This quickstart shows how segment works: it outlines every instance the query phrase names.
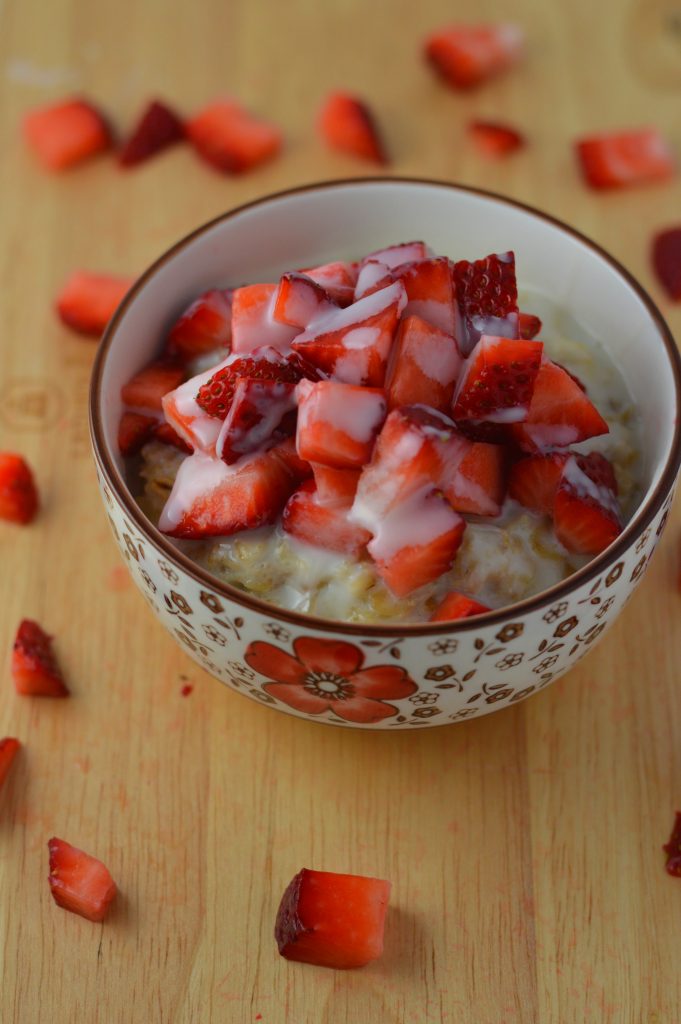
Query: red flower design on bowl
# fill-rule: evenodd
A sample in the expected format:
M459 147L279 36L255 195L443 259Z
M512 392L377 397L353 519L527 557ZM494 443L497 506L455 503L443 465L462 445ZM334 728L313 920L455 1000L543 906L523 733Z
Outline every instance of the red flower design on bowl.
M363 668L364 653L354 645L339 641L300 637L293 642L293 655L267 642L257 641L250 644L244 658L252 668L274 681L262 685L265 691L300 712L317 716L329 710L345 721L360 724L372 724L396 714L398 709L384 700L407 698L418 688L405 670L396 666L386 665Z

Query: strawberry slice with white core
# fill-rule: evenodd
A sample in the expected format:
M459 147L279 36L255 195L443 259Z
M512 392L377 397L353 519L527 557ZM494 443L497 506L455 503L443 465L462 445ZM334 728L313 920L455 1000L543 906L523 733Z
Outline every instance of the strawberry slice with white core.
M507 424L521 422L527 418L535 383L541 364L543 343L536 341L489 336L483 336L464 364L453 403L452 418L456 420L482 421L486 423Z
M169 352L185 359L191 359L220 348L228 348L231 341L232 291L228 289L211 289L201 295L185 309L169 333Z
M335 381L308 382L303 380L297 387L298 415L296 443L299 456L308 461L322 463L339 468L360 468L370 459L376 437L385 419L387 408L385 392L379 389L350 385Z
M573 553L588 555L597 555L610 545L622 531L618 500L611 486L614 478L603 472L602 457L592 461L592 457L570 456L566 461L560 483L555 496L553 512L556 537L567 550Z
M547 359L542 363L536 378L527 416L524 422L512 425L513 438L522 450L530 453L546 451L553 448L562 448L609 432L609 426L581 388L579 383L568 371Z
M454 463L449 471L445 470L442 479L442 491L452 508L461 513L483 516L496 516L500 514L505 495L505 472L506 454L504 446L482 442L468 441L464 438L457 437L450 440L450 446L463 445L463 450L454 448Z
M322 286L303 273L286 273L280 280L273 312L275 321L304 329L314 320L330 313L339 308L339 304L332 300Z
M54 837L48 842L50 875L48 879L52 896L58 905L91 921L98 922L103 920L111 903L116 895L116 885L109 871L101 861L60 839Z
M400 316L406 304L406 294L403 284L398 282L362 299L343 309L339 309L315 321L291 343L291 347L311 363L344 383L382 388L389 353Z
M247 354L260 347L267 346L283 351L288 349L293 339L300 333L299 328L278 322L273 315L279 288L278 284L255 284L235 289L232 298L232 352L239 354Z
M385 384L388 395L388 405L390 409L405 405L423 404L445 413L450 411L455 386L463 362L454 338L416 315L403 315L390 356Z
M331 299L341 306L347 306L355 300L354 291L358 275L358 264L353 262L336 261L313 268L306 269L301 272L323 287Z
M356 557L362 553L371 538L371 533L348 519L349 505L329 505L319 500L314 481L308 481L289 498L282 514L282 526L285 532L311 545Z
M377 260L369 260L360 266L354 290L354 302L393 283L395 279L389 267L385 264Z
M430 618L430 622L447 621L452 621L486 613L492 609L461 593L452 591L444 598Z
M361 471L357 469L342 469L315 462L312 466L316 487L316 498L319 504L334 507L350 507L354 501L359 481Z
M513 338L518 338L518 311L514 253L509 251L501 254L493 254L475 261L461 260L454 264L452 271L458 306L462 320L461 331L456 337L462 352L465 356L472 350L483 334Z
M240 377L236 382L231 403L216 444L216 455L228 464L238 461L243 455L270 447L282 438L278 434L285 416L296 408L295 383L278 380L262 380Z
M361 266L365 265L369 262L379 262L389 269L394 269L404 264L426 259L434 255L431 249L421 240L399 244L375 251L367 255L362 261Z

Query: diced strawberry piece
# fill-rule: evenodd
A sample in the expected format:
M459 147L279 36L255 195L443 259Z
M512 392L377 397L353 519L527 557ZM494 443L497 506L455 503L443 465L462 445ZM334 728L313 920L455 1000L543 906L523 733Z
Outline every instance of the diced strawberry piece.
M232 352L246 355L256 348L267 346L285 350L299 333L299 329L277 322L273 315L279 285L271 284L254 284L235 289L232 298Z
M457 301L462 321L462 332L457 338L462 353L467 356L483 334L513 338L518 337L518 321L517 288L515 270L515 258L512 252L502 254L494 254L473 262L462 260L453 265L453 275Z
M57 296L56 307L59 316L64 323L76 331L86 335L99 336L103 332L118 306L134 282L135 278L103 274L98 274L87 271L76 271L68 279Z
M185 127L188 138L202 158L221 171L234 174L245 172L274 157L281 150L282 140L281 133L277 127L252 115L238 104L230 100L219 100L209 105L188 121Z
M671 875L675 877L681 877L681 812L676 812L674 824L669 840L663 847L664 852L668 855L665 866L666 871Z
M168 535L185 538L230 535L245 529L252 529L274 522L300 480L293 468L294 464L287 451L283 457L275 447L250 459L243 465L228 466L220 460L198 451L184 461L180 467L173 489L160 519L159 528Z
M346 306L352 303L354 296L354 290L358 274L358 265L354 263L338 261L301 271L308 277L323 287L331 299L341 306Z
M158 101L153 101L148 104L128 138L123 144L118 155L119 164L124 167L129 167L143 162L157 153L183 140L185 135L183 122L169 106Z
M306 460L342 468L360 468L370 459L376 437L384 421L387 409L385 392L380 389L356 386L334 381L322 381L315 383L304 381L298 387L298 418L296 443L299 456Z
M216 455L228 464L234 463L246 454L273 446L288 431L283 420L296 408L295 383L279 380L262 380L245 377L238 377L235 384L232 400L216 445ZM295 423L290 423L290 433L295 431Z
M388 395L389 410L404 405L424 404L442 412L449 412L462 361L454 338L417 316L411 315L402 318L391 353L385 384Z
M584 178L589 185L597 189L607 189L666 179L675 174L676 166L670 148L657 130L653 128L642 129L584 138L574 144Z
M220 348L228 348L231 342L232 290L213 289L206 292L189 305L173 326L169 334L168 345L169 354L184 359L191 359Z
M453 405L452 418L456 420L476 420L505 424L526 420L541 362L543 347L542 342L487 336L483 336L469 357L461 374Z
M7 737L0 740L0 790L9 771L13 760L21 746L20 742L14 738Z
M400 280L404 285L408 300L403 315L415 314L446 333L456 337L461 336L461 325L458 307L456 302L450 261L446 258L433 258L403 265L391 271L393 280Z
M20 455L7 452L0 452L0 519L22 525L30 523L36 516L39 505L39 498L33 474L27 462Z
M123 386L121 393L122 400L127 406L152 410L161 410L163 397L178 388L184 377L184 371L182 367L170 361L156 361L145 367Z
M385 264L377 260L364 261L359 270L354 293L354 302L386 287L395 282L395 276L392 270Z
M23 122L23 132L27 143L39 160L48 170L59 171L81 162L109 148L113 139L107 122L98 109L84 99L72 99L34 110L25 115Z
M526 138L515 129L503 123L477 120L470 123L468 127L469 134L479 151L490 157L501 157L506 156L526 146Z
M328 96L319 115L318 126L320 133L331 148L383 165L388 163L386 152L374 117L367 104L354 95L338 92Z
M176 448L180 451L190 455L194 449L177 433L169 423L156 423L153 432L154 439L159 442Z
M653 240L652 257L653 266L659 282L673 301L681 301L681 227L676 227L659 232Z
M216 370L197 390L196 401L199 407L210 416L224 420L232 404L237 383L240 378L248 378L253 381L277 381L295 384L303 378L304 372L303 364L295 357L287 357L269 346L262 346L247 357L242 357L235 354Z
M307 330L301 333L292 341L291 347L315 366L345 383L375 387L383 387L388 356L401 313L406 303L406 294L402 283L396 283L316 321Z
M316 487L316 499L319 504L333 507L342 506L351 506L355 498L361 470L357 469L341 469L320 463L313 463L312 465Z
M537 375L527 417L524 422L512 424L511 429L514 439L523 451L534 453L558 447L562 448L608 432L609 428L606 422L570 373L551 361L545 361L541 366ZM525 344L538 344L535 342L525 342Z
M482 604L463 594L453 591L444 598L430 618L430 622L447 621L452 621L482 614L491 610L488 606Z
M600 458L589 462L577 456L567 458L554 502L554 527L557 538L568 551L579 554L597 555L616 539L622 530L617 499L610 485L613 479L605 470Z
M214 455L216 443L222 426L221 420L209 415L198 405L196 398L199 391L222 368L239 357L230 354L218 367L213 367L183 383L177 388L163 397L162 404L166 421L188 446L195 450L200 450Z
M276 917L275 936L279 952L286 959L339 969L359 968L381 956L383 949L384 924L390 892L390 883L376 878L303 869L293 879L284 892Z
M157 419L145 415L131 412L124 412L121 417L118 429L118 448L122 455L129 457L139 452L145 443L150 439L158 424Z
M313 472L313 467L308 461L300 458L296 450L294 437L287 437L276 445L276 453L278 457L289 470L293 477L295 478L296 484L312 476Z
M524 32L515 24L498 23L477 25L456 25L440 30L429 37L425 43L425 57L448 84L457 89L466 89L474 87L509 68L518 61L523 51Z
M61 697L67 697L69 693L52 649L52 639L35 621L25 619L21 622L14 641L11 666L11 671L17 692L23 695Z
M512 466L509 477L509 496L525 507L538 514L552 516L557 491L568 455L559 453L532 456L521 459Z
M523 312L519 312L518 317L518 322L519 336L524 339L528 340L532 340L538 335L542 328L542 322L540 318L533 314L528 314Z
M315 484L310 479L290 497L282 513L282 527L288 533L309 544L356 557L360 555L372 537L369 531L348 520L349 503L346 507L324 504L318 500Z
M56 903L61 907L94 922L102 922L116 894L116 885L109 871L101 861L60 839L54 837L48 841L50 873L48 879L51 893Z
M429 259L433 254L424 241L413 241L412 242L400 243L368 254L362 261L362 267L370 262L379 262L391 270L411 263Z
M500 514L505 494L505 468L506 460L505 449L500 445L481 442L469 442L455 468L449 476L443 476L442 485L443 494L454 510L458 512L482 516L496 516Z
M302 328L306 328L316 318L331 313L338 308L338 303L334 302L322 286L302 273L288 273L283 275L280 281L273 310L274 319L282 323Z

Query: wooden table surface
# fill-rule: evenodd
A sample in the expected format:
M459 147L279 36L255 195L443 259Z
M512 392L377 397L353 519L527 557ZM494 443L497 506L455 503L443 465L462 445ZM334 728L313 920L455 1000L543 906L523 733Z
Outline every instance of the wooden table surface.
M8 653L19 618L34 617L53 633L74 695L64 702L16 697L5 667L0 695L0 735L16 735L26 745L0 797L0 1019L5 1024L242 1024L424 1024L441 1021L468 1024L677 1024L681 1017L681 882L665 875L662 850L681 800L679 506L647 577L606 640L568 676L523 705L464 724L407 735L354 733L288 719L226 690L192 663L151 616L118 558L98 496L87 434L87 387L95 346L62 328L52 312L52 298L66 274L76 267L137 273L188 230L235 204L291 185L367 173L363 164L325 151L312 130L319 99L331 87L350 87L370 99L384 128L395 174L437 177L498 190L566 219L604 245L649 287L678 334L681 312L664 299L651 276L648 245L653 231L680 219L680 181L599 196L580 183L569 143L579 133L655 123L681 152L681 17L675 0L517 0L512 16L529 32L529 56L521 69L471 95L456 95L434 80L419 58L419 41L429 29L472 15L463 0L204 1L199 4L1 0L0 19L0 449L23 451L35 467L45 506L30 529L1 525L0 648ZM217 94L230 93L282 125L288 143L280 159L241 179L222 178L182 147L126 174L107 157L57 177L42 173L22 146L17 124L25 109L74 92L96 98L123 128L155 94L190 112ZM278 957L271 933L278 900L290 877L302 866L383 876L394 882L384 957L364 970L344 973L288 963ZM96 926L55 907L48 892L46 842L53 833L97 855L110 867L122 893L108 921ZM507 119L527 132L531 145L506 162L484 161L467 143L463 126L474 116ZM502 18L502 0L480 0L473 17Z

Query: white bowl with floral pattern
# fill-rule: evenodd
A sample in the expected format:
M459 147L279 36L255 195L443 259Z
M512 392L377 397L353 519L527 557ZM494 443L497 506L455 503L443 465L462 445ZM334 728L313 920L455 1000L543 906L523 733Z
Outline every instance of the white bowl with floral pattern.
M502 197L444 183L394 179L370 179L309 186L268 197L224 214L179 242L139 278L112 319L98 351L91 387L91 430L99 484L116 542L150 608L186 652L228 687L279 710L316 722L369 729L405 729L445 724L485 714L525 699L570 669L606 632L640 581L662 533L673 496L681 455L680 417L681 367L673 339L657 308L634 279L594 243L550 217ZM411 238L423 238L436 250L455 258L514 248L523 285L546 295L586 326L618 364L636 404L641 426L643 499L620 536L607 550L562 582L530 598L491 613L458 622L376 626L313 618L260 600L216 579L188 558L146 518L129 492L116 442L121 385L158 353L168 328L190 300L207 288L274 278L289 267L315 265Z

